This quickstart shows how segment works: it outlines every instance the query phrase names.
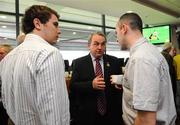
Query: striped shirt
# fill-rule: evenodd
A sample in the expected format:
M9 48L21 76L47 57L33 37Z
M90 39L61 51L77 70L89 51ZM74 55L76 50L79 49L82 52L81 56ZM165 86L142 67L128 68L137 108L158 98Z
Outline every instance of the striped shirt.
M25 41L8 54L0 63L0 75L2 82L2 100L5 108L8 114L12 120L16 125L69 125L70 120L69 109L69 102L66 87L64 75L64 67L62 57L58 49L52 46L40 37L34 34L27 34Z

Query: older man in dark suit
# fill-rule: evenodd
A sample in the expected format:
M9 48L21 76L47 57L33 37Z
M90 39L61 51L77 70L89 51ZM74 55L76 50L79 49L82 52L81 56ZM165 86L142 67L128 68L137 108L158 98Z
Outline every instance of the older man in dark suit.
M71 92L70 93L70 103L72 123L74 125L122 125L122 90L116 89L116 87L110 83L110 76L120 74L121 70L118 59L115 57L104 54L105 49L107 40L104 34L100 32L91 34L88 44L90 50L90 54L86 56L77 59L73 61L73 70L72 79L70 87Z

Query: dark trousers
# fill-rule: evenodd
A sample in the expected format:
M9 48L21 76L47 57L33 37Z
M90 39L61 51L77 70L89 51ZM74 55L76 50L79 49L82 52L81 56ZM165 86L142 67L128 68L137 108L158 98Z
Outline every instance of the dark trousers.
M96 117L94 125L110 125L108 120L107 115L103 116L102 116L97 113L96 112Z
M107 115L107 114L103 116L102 116L97 113L94 114L95 118L93 122L91 121L93 123L89 123L83 120L85 119L81 118L78 119L82 119L82 121L74 120L72 120L70 125L124 125L124 123L121 117L122 116L117 116L116 117L116 118L113 117L111 115ZM117 117L119 117L118 120Z
M8 118L9 118L6 112L6 111L3 106L2 102L0 102L0 125L7 125L8 123Z

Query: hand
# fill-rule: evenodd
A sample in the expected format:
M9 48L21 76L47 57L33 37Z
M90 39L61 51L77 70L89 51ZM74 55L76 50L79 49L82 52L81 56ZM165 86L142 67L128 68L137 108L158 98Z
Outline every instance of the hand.
M120 90L124 89L122 87L122 85L115 85L115 88Z
M117 83L113 82L113 79L111 75L110 77L110 81L112 85L114 85L116 89L122 90L122 85L117 85Z
M114 84L112 76L110 76L110 80L111 84L113 84L114 86L115 82Z
M97 90L104 90L105 89L105 85L104 78L101 77L103 76L98 76L93 80L92 84L93 88Z

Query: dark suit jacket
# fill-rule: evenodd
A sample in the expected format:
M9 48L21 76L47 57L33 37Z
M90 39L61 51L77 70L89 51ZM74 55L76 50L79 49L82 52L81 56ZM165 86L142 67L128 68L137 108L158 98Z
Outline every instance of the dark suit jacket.
M95 73L92 60L90 54L86 56L73 61L73 67L72 65L73 70L72 79L70 87L70 107L71 117L72 121L78 125L93 125L96 120L97 109L96 104L97 106L97 102L96 98L98 90L94 90L92 86L92 82L95 77ZM107 103L107 115L106 119L108 119L109 124L114 125L120 125L122 121L122 90L120 90L116 89L114 85L111 85L110 80L110 75L113 75L120 74L121 70L118 59L115 57L107 55L103 55L104 65L104 76L106 87L105 92Z

